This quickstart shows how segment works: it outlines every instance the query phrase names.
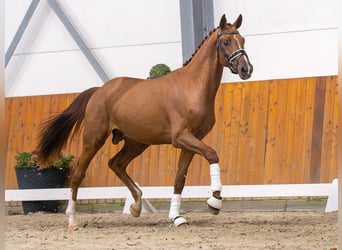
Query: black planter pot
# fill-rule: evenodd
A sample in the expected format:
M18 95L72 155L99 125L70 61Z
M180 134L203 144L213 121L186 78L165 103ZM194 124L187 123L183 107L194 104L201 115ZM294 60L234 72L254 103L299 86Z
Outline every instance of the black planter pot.
M40 169L37 167L31 167L29 168L16 168L16 173L19 189L31 189L60 188L64 187L64 185L69 169L62 169L52 168ZM60 201L58 200L51 200L47 201L24 201L22 202L24 214L33 213L40 211L44 211L48 212L57 213L59 209Z

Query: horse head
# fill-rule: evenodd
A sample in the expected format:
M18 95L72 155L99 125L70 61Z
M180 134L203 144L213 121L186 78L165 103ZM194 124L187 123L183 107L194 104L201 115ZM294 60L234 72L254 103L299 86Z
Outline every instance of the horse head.
M220 64L224 66L229 68L233 74L239 74L240 78L244 80L249 79L253 71L253 67L249 60L248 56L244 48L244 44L245 40L243 36L241 36L237 29L241 26L242 20L242 15L240 15L233 24L228 23L224 14L221 19L218 31L217 40L217 44Z

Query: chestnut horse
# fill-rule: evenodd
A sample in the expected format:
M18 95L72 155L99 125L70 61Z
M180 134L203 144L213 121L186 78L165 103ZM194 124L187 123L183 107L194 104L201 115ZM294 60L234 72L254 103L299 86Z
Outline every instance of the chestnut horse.
M214 29L205 39L187 63L182 67L162 77L149 80L124 77L112 79L102 86L89 89L80 94L65 111L44 123L40 133L37 151L43 161L60 152L67 142L72 130L75 134L83 127L83 144L80 156L73 169L71 179L71 194L66 212L69 217L69 230L77 229L75 218L75 207L78 189L84 177L90 162L94 156L103 145L113 130L113 143L124 140L124 147L108 162L109 166L131 192L135 202L130 207L131 214L136 217L140 215L142 208L142 192L126 172L127 165L150 145L171 144L176 148L180 148L181 152L174 184L174 193L171 200L169 216L175 226L188 222L180 215L181 195L190 162L195 154L200 154L209 162L210 171L212 196L207 201L210 213L218 214L222 204L221 191L222 187L220 175L219 158L215 150L200 140L207 135L214 125L215 121L214 107L216 94L222 77L223 67L227 67L235 74L239 74L241 79L247 79L251 76L253 69L244 47L244 39L238 31L242 21L241 14L233 24L227 23L225 15L223 15L218 28Z

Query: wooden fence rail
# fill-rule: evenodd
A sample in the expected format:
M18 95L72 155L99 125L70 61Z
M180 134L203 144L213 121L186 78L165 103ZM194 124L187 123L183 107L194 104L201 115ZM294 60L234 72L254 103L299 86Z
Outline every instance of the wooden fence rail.
M337 95L337 76L318 77L225 84L220 86L216 100L216 124L213 130L204 140L219 152L222 174L223 185L302 183L329 183L337 176L336 155ZM49 117L62 111L69 105L78 94L63 94L56 95L6 98L6 124L7 142L6 189L17 189L17 183L14 169L15 163L14 155L19 151L34 150L40 124ZM178 158L180 152L168 145L150 146L141 156L132 162L128 170L133 179L143 186L168 186L173 185ZM122 144L114 146L109 138L103 148L97 153L90 166L82 186L91 187L122 186L121 182L107 166L108 160L118 151ZM209 185L209 170L207 162L199 156L195 156L189 170L186 185ZM76 139L64 150L76 155L80 152L81 139Z

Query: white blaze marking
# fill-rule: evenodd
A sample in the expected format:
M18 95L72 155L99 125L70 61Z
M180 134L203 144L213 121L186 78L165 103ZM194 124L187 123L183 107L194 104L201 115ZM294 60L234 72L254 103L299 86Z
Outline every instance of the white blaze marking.
M250 73L251 67L250 69L250 64L247 62L249 62L247 56L245 55L241 55L243 56L248 68L248 71L246 72ZM236 35L233 35L234 40L235 40L238 47L238 49L243 49L239 42L239 40L238 40Z

